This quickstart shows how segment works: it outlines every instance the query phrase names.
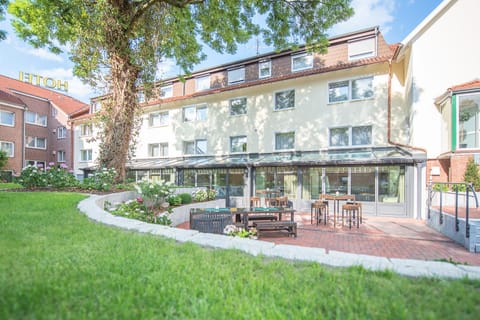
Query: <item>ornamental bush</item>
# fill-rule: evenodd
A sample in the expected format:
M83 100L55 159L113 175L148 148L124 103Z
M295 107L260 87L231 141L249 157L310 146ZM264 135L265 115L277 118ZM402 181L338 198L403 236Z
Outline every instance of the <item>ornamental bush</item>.
M17 180L19 184L26 188L32 188L47 187L47 179L44 169L43 171L43 166L39 166L27 165L22 171L18 180Z
M192 203L192 195L191 195L188 193L182 193L178 195L181 199L181 204L188 204Z
M168 197L173 194L172 188L172 184L168 182L161 181L159 182L143 181L138 183L135 187L137 190L152 208L153 208L166 201L167 201Z
M95 171L93 175L84 179L81 186L82 187L89 190L109 191L113 188L115 178L117 174L114 168L103 168Z
M42 165L36 166L29 165L22 169L18 182L25 188L40 188L44 187L63 188L74 187L78 185L78 181L73 174L73 171L69 171L67 165L62 163L56 165L51 161L45 169Z

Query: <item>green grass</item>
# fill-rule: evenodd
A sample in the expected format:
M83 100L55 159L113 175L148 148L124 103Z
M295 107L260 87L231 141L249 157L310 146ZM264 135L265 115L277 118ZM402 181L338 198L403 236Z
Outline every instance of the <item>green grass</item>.
M22 185L15 183L0 183L0 190L9 189L14 189L23 188Z
M480 281L462 280L416 279L399 276L390 272L369 272L359 267L332 269L313 263L304 263L250 256L235 250L217 250L202 248L193 244L179 244L172 240L120 230L90 221L76 209L76 204L86 196L72 193L18 193L0 192L0 319L323 319L477 319L480 312Z

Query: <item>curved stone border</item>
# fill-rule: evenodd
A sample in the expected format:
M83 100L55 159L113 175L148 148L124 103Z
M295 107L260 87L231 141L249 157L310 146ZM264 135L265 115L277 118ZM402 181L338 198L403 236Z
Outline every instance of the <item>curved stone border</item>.
M124 201L120 199L131 199L131 195L122 193L102 196L92 195L78 204L78 209L91 219L105 224L129 230L163 236L174 239L180 242L191 242L203 246L225 249L238 249L255 256L260 255L268 257L276 257L293 260L317 262L332 267L362 266L366 269L374 271L390 270L404 276L419 277L460 278L466 277L474 279L480 279L480 267L460 265L456 265L445 262L389 258L340 252L330 250L328 254L321 248L306 247L291 245L277 245L271 242L213 234L201 233L197 231L181 229L160 225L151 224L122 217L115 216L103 210L103 204L107 199L110 203Z

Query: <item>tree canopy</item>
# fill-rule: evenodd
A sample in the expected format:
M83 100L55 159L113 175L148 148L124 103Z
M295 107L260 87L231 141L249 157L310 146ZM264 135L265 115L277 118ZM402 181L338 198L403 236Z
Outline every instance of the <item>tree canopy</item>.
M172 59L187 74L206 56L202 52L202 42L221 53L234 53L240 44L247 42L252 36L259 35L267 45L271 45L280 50L305 44L310 50L324 51L328 44L326 32L333 24L351 17L353 11L350 6L351 0L138 0L99 0L95 1L73 0L17 0L10 3L9 11L15 18L12 23L18 35L36 47L46 47L57 53L67 50L74 65L74 74L95 87L106 82L110 100L105 106L104 132L99 162L101 166L115 167L122 174L135 126L134 116L138 110L136 99L136 88L141 85L148 98L153 84L157 80L157 65L165 59ZM254 22L257 16L263 17L265 22L260 24Z
M0 0L0 22L4 20L5 18L5 9L8 3L8 0ZM6 33L4 30L0 30L0 40L4 40L6 37Z

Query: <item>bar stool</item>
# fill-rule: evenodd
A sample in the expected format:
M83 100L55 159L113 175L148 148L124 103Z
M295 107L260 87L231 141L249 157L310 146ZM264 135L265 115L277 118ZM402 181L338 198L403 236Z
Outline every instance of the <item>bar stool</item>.
M261 205L261 198L257 196L252 196L250 199L250 207L260 207Z
M329 215L328 206L328 201L323 201L319 200L321 201L315 201L315 202L311 204L311 224L313 224L313 218L315 215L316 225L318 225L320 220L322 220L322 215L325 226Z
M284 196L282 197L277 197L276 200L276 206L280 207L284 207L284 208L288 207L288 197Z
M351 229L352 224L352 220L357 226L357 228L359 228L359 224L362 223L362 208L361 203L357 202L347 202L346 204L342 205L342 226L344 225L344 221L347 217L349 224L349 228Z

